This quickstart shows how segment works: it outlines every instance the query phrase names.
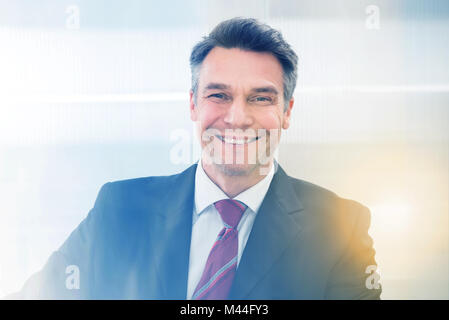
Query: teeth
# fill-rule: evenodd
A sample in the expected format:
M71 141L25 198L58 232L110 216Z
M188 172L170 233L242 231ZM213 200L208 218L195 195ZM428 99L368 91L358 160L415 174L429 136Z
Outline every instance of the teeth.
M217 136L220 140L226 143L231 144L243 145L243 144L252 142L258 139L257 137L249 139L248 140L244 138L244 139L229 138L220 136Z
M233 139L225 138L224 139L225 143L236 144L244 144L245 142L246 141L241 139L237 139L231 138Z

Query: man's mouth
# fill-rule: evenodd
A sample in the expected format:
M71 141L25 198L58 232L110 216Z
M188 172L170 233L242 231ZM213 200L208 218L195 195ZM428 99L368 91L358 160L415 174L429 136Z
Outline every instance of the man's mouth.
M259 136L255 137L228 137L219 135L215 135L218 139L225 143L229 144L240 145L248 144L255 141L260 139L260 137Z

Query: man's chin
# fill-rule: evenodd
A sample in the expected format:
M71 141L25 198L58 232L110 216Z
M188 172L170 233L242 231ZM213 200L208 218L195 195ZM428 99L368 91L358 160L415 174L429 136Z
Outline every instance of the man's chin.
M214 166L215 166L224 174L228 176L246 176L251 174L260 166L257 164L219 164L215 163Z

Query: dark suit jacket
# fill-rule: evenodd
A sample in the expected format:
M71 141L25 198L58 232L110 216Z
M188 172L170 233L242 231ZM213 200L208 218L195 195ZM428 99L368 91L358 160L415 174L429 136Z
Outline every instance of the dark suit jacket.
M107 183L102 187L92 210L58 250L52 254L43 269L28 280L21 292L9 298L70 299L186 299L193 206L194 202L194 184L196 164L179 174L170 176L150 177ZM368 234L370 214L367 208L356 202L340 198L333 193L310 183L290 177L277 165L277 170L259 211L238 268L230 295L230 299L378 299L382 289L368 289L365 283L369 274L365 273L367 266L376 264L372 240ZM80 289L68 289L66 283L71 275L66 268L72 264L80 269Z

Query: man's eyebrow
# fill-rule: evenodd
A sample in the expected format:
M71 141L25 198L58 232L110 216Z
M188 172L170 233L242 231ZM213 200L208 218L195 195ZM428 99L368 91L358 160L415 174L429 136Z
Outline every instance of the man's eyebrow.
M268 86L266 87L253 88L251 91L253 92L260 93L272 93L276 95L278 94L278 92L276 88L272 86Z
M213 89L220 90L229 90L231 87L228 85L221 83L210 83L204 88L203 92L205 92L208 90L215 90ZM251 89L252 92L261 93L272 93L276 95L278 94L278 90L273 86L268 86L264 87L259 87Z
M216 89L221 90L227 90L231 87L225 84L219 83L210 83L204 88L203 92L204 92L208 90Z

